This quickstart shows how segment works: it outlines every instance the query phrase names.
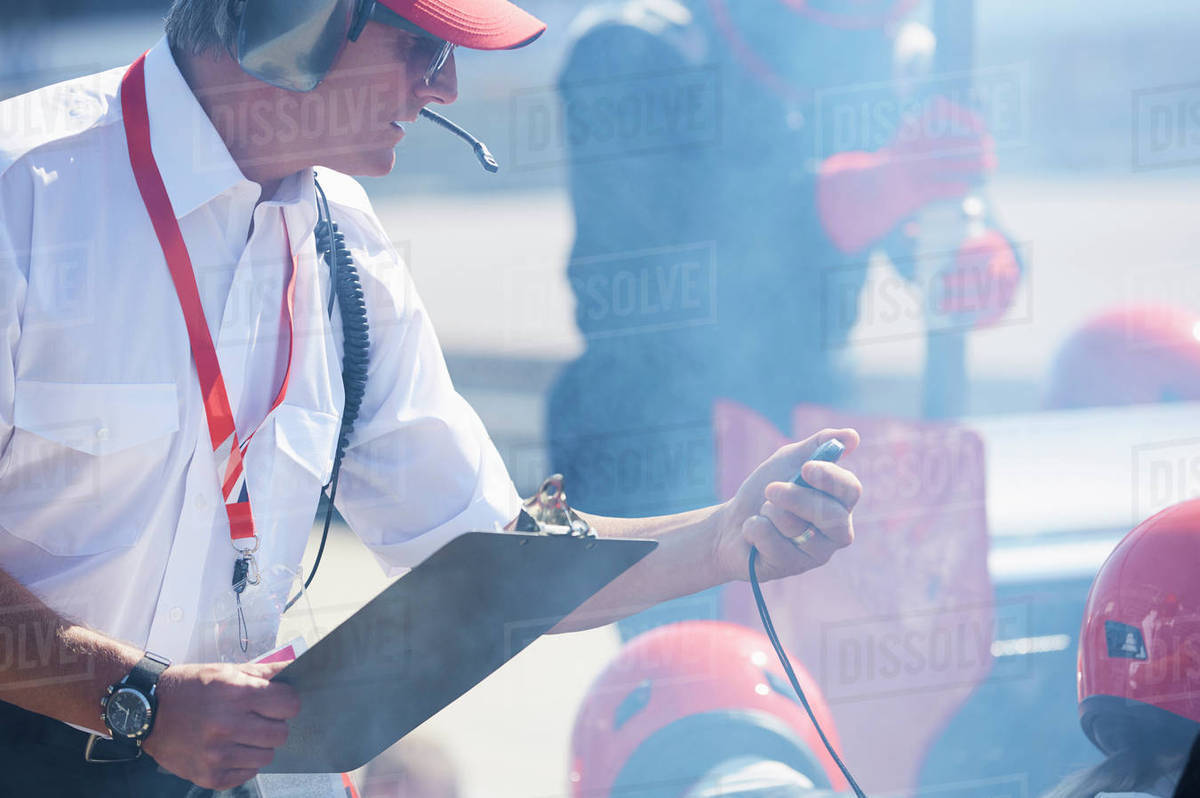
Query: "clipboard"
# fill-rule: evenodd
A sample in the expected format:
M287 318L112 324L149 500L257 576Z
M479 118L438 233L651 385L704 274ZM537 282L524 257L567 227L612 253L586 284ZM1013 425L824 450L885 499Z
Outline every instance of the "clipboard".
M468 532L447 543L409 573L397 580L274 677L299 691L301 712L289 722L289 737L264 773L345 773L363 765L484 679L657 546L656 541L505 532Z

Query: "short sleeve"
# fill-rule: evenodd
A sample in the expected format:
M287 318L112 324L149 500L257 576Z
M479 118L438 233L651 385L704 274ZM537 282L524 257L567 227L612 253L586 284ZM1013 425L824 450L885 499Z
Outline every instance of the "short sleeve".
M474 530L491 530L515 518L521 504L503 461L476 413L454 388L429 317L399 256L389 246L391 275L361 269L367 300L371 339L367 390L341 470L335 503L345 519L392 576L414 566L457 535Z

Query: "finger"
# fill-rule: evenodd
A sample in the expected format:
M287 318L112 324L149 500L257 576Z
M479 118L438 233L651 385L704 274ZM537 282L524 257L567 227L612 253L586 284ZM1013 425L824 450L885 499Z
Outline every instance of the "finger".
M272 749L238 744L233 744L223 750L219 756L221 768L226 771L235 771L248 770L255 772L269 765L274 758L276 752Z
M242 672L255 677L269 681L282 670L291 664L291 660L282 662L260 663L246 663L240 666Z
M761 515L755 515L747 519L742 528L743 537L748 544L757 548L764 561L770 564L772 572L779 573L794 574L813 569L821 564L787 538L783 536L769 519Z
M283 746L288 736L288 727L286 721L271 719L255 713L251 713L239 722L232 737L234 743L262 748L275 749Z
M826 428L814 434L802 441L784 446L781 451L785 459L789 462L794 463L796 470L805 461L823 444L830 440L836 439L843 444L846 453L850 453L859 445L860 439L857 431L851 428L834 429Z
M269 719L286 720L293 718L300 713L300 701L297 693L291 685L279 682L270 682L254 692L249 703L249 708L255 713Z
M811 461L804 464L801 469L801 475L812 488L833 498L847 510L852 510L861 498L863 489L861 482L854 473L836 464L817 461ZM766 498L773 498L769 492Z
M837 429L826 429L817 434L818 440L816 446L813 447L813 451L822 444L829 440L836 439L846 448L844 454L849 454L857 448L860 442L860 437L857 431L852 428L841 428Z
M218 775L213 786L213 789L224 791L225 790L231 790L248 782L258 774L258 769L236 769L224 771Z
M837 500L821 492L788 483L771 483L766 492L769 500L762 507L773 506L781 512L778 516L768 514L762 509L758 512L767 516L786 537L793 538L800 535L810 526L838 547L844 547L852 542L850 511Z
M781 447L772 459L773 464L769 473L772 479L791 480L800 472L802 467L820 446L829 441L836 439L844 445L844 453L849 453L855 450L860 442L858 433L854 429L844 428L840 429L824 429L802 441Z
M818 565L823 564L829 560L840 546L831 541L818 527L795 516L770 502L765 502L759 513L769 520L773 526L791 545L810 557Z

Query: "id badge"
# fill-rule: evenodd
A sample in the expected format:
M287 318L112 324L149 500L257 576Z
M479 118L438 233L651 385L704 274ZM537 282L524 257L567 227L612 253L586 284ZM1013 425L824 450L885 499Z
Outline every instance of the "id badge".
M248 584L239 595L231 589L223 591L214 599L209 615L205 645L205 661L235 663L245 663L258 659L283 644L298 638L311 646L319 637L319 632L307 593L304 589L303 570L294 571L281 565L275 565L262 571L255 583Z

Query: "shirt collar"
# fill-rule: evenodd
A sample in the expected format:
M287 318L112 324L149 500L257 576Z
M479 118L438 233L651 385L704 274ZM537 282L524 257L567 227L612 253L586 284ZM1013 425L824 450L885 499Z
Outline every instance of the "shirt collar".
M148 51L145 60L146 87L152 150L176 216L181 218L238 184L251 184L243 174L178 68L165 36ZM281 204L313 201L312 181L301 179L311 170L302 170L285 179L273 199Z
M152 151L176 216L181 218L238 183L247 181L180 72L164 36L149 50L145 57L146 90Z

